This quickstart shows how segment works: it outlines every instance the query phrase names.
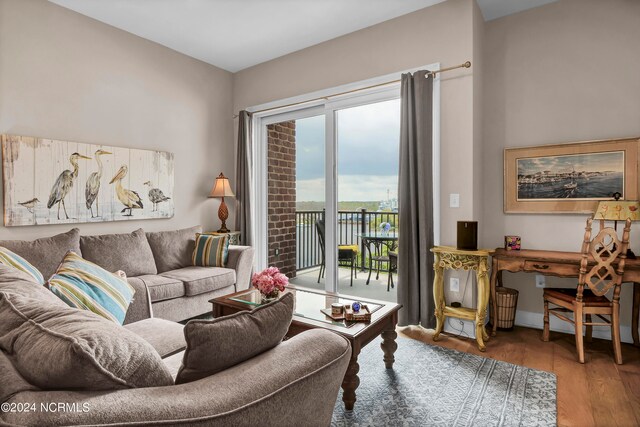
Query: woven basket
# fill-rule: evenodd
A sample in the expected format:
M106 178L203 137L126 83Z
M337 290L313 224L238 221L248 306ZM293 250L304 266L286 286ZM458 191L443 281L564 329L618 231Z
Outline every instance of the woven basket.
M503 330L509 330L513 329L515 319L518 296L518 291L514 289L502 287L498 287L496 290L497 314L497 328Z

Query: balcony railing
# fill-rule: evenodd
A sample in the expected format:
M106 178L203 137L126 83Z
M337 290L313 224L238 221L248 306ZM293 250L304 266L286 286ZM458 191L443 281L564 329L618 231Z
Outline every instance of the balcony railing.
M366 259L366 252L359 234L371 233L377 235L383 232L378 225L388 221L397 233L398 217L398 212L376 212L364 209L355 211L338 211L338 227L337 232L339 245L358 245L360 250L357 265L361 268L368 266ZM322 209L315 211L296 211L297 238L296 259L296 270L301 270L321 265L322 252L315 224L317 220L324 218L325 213Z

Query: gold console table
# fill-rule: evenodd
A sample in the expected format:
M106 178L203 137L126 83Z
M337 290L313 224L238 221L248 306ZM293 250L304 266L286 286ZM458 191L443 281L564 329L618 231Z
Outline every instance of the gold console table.
M434 341L438 340L444 326L446 316L450 317L474 321L476 340L480 351L486 351L485 341L489 341L489 336L485 328L485 323L490 295L490 287L488 275L488 258L491 253L486 250L467 251L445 246L437 246L431 249L435 256L434 267L434 285L435 315L437 322L436 329L433 337ZM444 295L444 269L457 270L476 270L478 292L476 308L446 306Z

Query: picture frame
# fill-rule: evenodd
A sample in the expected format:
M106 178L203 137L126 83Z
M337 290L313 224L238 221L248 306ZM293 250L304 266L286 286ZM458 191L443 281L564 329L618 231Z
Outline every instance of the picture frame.
M620 200L638 200L638 161L640 137L631 138L589 141L518 148L505 148L504 153L504 213L574 214L585 213L592 214L600 200L614 200L613 193L620 192Z

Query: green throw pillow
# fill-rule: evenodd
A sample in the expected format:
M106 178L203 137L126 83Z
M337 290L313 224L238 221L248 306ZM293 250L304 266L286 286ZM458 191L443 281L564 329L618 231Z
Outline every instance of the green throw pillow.
M45 281L43 276L40 271L22 257L9 250L5 248L0 246L0 264L2 264L16 269L26 273L34 279L38 283L41 285L44 285Z
M128 282L119 275L110 272L70 251L65 256L56 273L49 280L49 289L71 307L91 311L99 315L122 325L135 291Z
M228 259L228 254L229 238L227 234L223 235L203 234L197 233L196 238L195 247L193 255L193 266L212 267L225 267Z

